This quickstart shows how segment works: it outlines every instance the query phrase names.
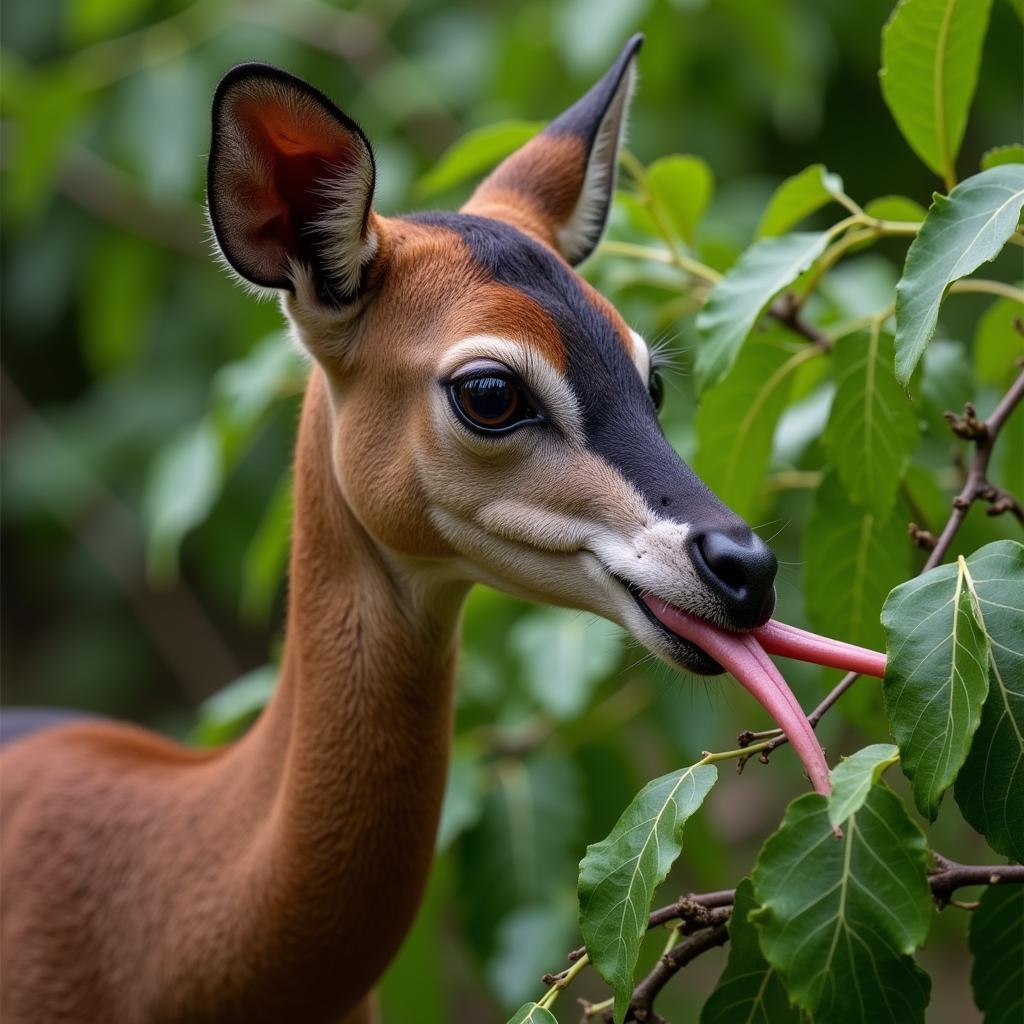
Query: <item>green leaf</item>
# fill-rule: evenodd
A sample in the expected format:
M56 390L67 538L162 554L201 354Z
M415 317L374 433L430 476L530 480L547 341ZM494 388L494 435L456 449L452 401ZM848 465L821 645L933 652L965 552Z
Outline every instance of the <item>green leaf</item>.
M720 498L742 517L751 518L755 511L757 499L772 452L775 429L788 401L796 370L808 360L823 354L821 349L796 341L782 329L754 336L743 348L732 370L724 380L704 393L696 417L698 448L694 463L694 470Z
M439 853L448 848L457 836L478 822L483 814L486 778L480 752L469 745L456 739L449 763L447 780L436 842L436 848Z
M557 1024L556 1018L547 1010L541 1007L536 1003L529 1003L522 1006L506 1024Z
M635 966L654 894L681 852L685 822L699 807L718 777L715 765L694 764L648 783L629 805L607 838L588 847L579 869L580 926L592 964L613 989L615 997L614 1020L619 1024L624 1018L632 993Z
M897 587L886 601L881 618L887 634L888 659L883 688L886 712L892 734L900 749L903 770L913 784L914 800L920 812L931 820L936 818L943 793L953 782L966 757L981 717L981 708L988 690L988 645L969 564L961 557L956 564L938 567Z
M907 577L910 567L910 548L906 535L905 523L895 511L882 518L848 500L835 472L830 472L815 493L811 515L806 527L803 544L805 604L813 629L855 644L876 648L882 641L879 613L889 591Z
M962 182L947 197L937 194L919 233L910 246L896 296L896 368L899 381L906 386L935 328L941 303L949 285L972 272L984 262L993 260L1016 229L1024 199L1024 165L1008 164L984 171Z
M762 907L750 916L758 928L763 956L780 974L790 999L809 1013L816 1024L912 1024L923 1021L931 983L910 956L926 937L933 910L926 875L925 839L895 794L880 783L872 786L862 807L844 822L842 838L835 838L827 811L827 799L819 794L807 794L790 803L780 829L765 842L752 877L755 895Z
M544 127L543 123L511 119L478 128L467 133L450 146L440 157L434 167L418 180L417 191L421 197L431 196L445 191L494 167L503 159L528 141Z
M148 569L158 579L167 579L176 573L179 548L185 535L206 518L220 491L222 479L220 442L207 418L176 438L161 450L152 466L143 501L143 522L146 530L148 546Z
M1024 862L1024 606L1024 545L1006 539L982 547L967 560L974 578L984 628L990 637L988 694L969 754L956 780L954 796L966 820L983 835L995 851Z
M772 196L762 216L756 232L756 238L782 235L804 219L843 194L843 183L841 177L828 171L823 164L814 164L783 181Z
M882 220L919 223L924 220L927 212L925 208L915 201L906 197L898 195L888 195L871 200L864 206L864 211L868 216Z
M1000 298L989 306L978 322L973 339L973 351L974 369L979 381L999 387L1006 387L1018 375L1017 362L1024 357L1024 337L1014 324L1017 319L1024 321L1024 304L1005 298Z
M970 950L974 957L971 980L975 1003L985 1015L983 1024L1019 1024L1024 1018L1024 885L1005 884L987 887L971 919L969 934Z
M550 743L544 750L522 758L504 757L494 759L485 789L483 813L478 822L460 835L455 845L460 881L457 894L465 932L476 954L486 962L494 955L502 920L523 906L552 902L571 892L573 872L582 840L581 829L583 810L582 785L576 764Z
M689 155L673 155L658 159L648 167L645 176L646 189L659 223L667 223L678 237L691 246L695 243L697 229L712 196L714 181L711 169L703 159Z
M216 746L237 738L257 717L269 701L277 684L279 672L277 666L265 665L243 675L204 701L198 709L198 720L193 732L192 741L205 746Z
M982 46L992 0L900 0L882 32L882 67L880 75L883 96L903 136L922 161L951 185L956 179L955 166L977 80Z
M541 707L558 719L573 718L586 706L594 687L614 669L621 656L623 642L621 629L606 620L572 610L548 608L530 612L518 620L509 634L509 647L518 657L529 690Z
M271 613L275 598L283 582L291 536L292 514L292 476L287 472L279 482L267 504L263 515L246 549L243 562L240 602L240 614L248 622L265 624Z
M737 887L728 927L730 938L728 961L718 983L701 1010L700 1024L735 1024L740 1021L750 1024L800 1024L800 1011L792 1006L777 973L765 959L761 951L756 928L748 918L757 907L751 880L747 877Z
M830 776L833 788L828 801L828 816L831 825L838 826L851 815L858 812L866 800L873 784L877 782L886 769L899 760L899 751L893 744L873 744L858 751L849 757L845 758L831 771Z
M909 400L898 385L892 369L895 349L892 337L876 323L869 331L839 338L833 353L837 388L823 440L849 498L884 519L890 514L895 503L897 490L919 438L917 420Z
M1024 144L1010 144L991 148L982 155L980 162L980 169L985 170L997 166L1013 163L1019 164L1024 162Z
M69 5L65 11L66 30L70 42L77 47L111 35L138 21L149 4L148 0L90 0L89 3Z
M697 326L703 340L697 352L695 374L698 391L720 382L729 373L745 340L755 325L762 311L776 294L790 284L822 254L830 238L829 232L803 232L760 240L749 248L716 286L697 318Z

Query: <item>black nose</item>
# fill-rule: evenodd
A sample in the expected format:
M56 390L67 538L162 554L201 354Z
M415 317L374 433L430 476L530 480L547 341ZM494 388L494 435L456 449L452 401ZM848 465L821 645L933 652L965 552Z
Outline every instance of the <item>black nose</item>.
M751 628L761 625L771 616L775 601L773 586L777 568L777 560L769 547L747 528L737 529L709 529L693 534L689 542L692 561L705 583L712 588L724 606L724 610L737 628Z

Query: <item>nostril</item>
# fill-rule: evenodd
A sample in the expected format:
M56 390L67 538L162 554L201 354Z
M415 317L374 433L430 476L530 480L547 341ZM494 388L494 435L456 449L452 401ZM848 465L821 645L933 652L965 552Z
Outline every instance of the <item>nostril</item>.
M715 590L735 619L737 626L744 627L760 624L770 616L774 603L774 582L777 566L775 557L769 548L750 531L745 529L741 535L738 531L706 530L691 539L694 565L706 583Z

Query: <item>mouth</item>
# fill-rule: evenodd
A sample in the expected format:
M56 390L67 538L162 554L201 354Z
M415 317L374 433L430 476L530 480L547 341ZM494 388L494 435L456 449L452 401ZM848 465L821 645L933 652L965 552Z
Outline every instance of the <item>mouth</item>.
M884 675L886 658L882 654L811 633L773 620L751 631L737 632L727 630L650 594L645 594L628 582L616 577L632 597L647 619L657 626L674 660L687 668L702 674L714 674L728 670L770 714L800 757L814 790L827 795L830 791L827 762L806 715L782 676L768 655L772 653L822 665L880 677Z

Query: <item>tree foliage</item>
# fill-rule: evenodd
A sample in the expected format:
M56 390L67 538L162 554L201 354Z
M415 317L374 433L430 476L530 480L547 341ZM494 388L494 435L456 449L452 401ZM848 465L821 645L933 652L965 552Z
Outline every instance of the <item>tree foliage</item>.
M929 851L977 860L976 830L1000 858L1024 859L1024 698L1018 505L1024 483L1024 413L1003 416L994 445L979 430L1020 376L1022 159L1019 140L1018 13L1000 0L907 0L866 4L766 2L508 5L254 5L113 0L105 3L13 5L5 14L5 399L6 672L8 699L82 706L138 719L198 743L220 743L246 728L274 687L290 518L289 454L305 368L281 334L278 311L238 293L212 266L203 238L201 179L209 95L226 66L256 56L291 68L323 87L365 126L378 151L378 206L386 213L420 204L457 205L478 177L583 91L634 27L649 35L607 240L582 270L648 339L664 339L670 384L663 425L674 446L780 553L779 616L855 643L889 646L889 678L850 685L818 725L834 771L832 799L807 795L794 758L750 731L767 724L726 682L681 682L639 658L608 625L476 589L466 610L454 750L432 887L412 934L381 987L388 1022L574 1021L579 992L592 1019L631 1017L637 1000L671 1020L920 1020L933 974L969 982L989 1024L1015 1019L1020 975L1006 968L1024 886L988 886L972 916L967 963L963 931L935 918ZM717 985L671 976L729 938L728 959ZM791 680L806 708L837 680L795 668ZM728 768L742 730L746 756L772 753L769 769L750 762L738 780ZM928 1020L957 1021L957 1009L931 1004ZM564 972L564 955L582 940L587 948ZM672 786L698 774L687 799Z

